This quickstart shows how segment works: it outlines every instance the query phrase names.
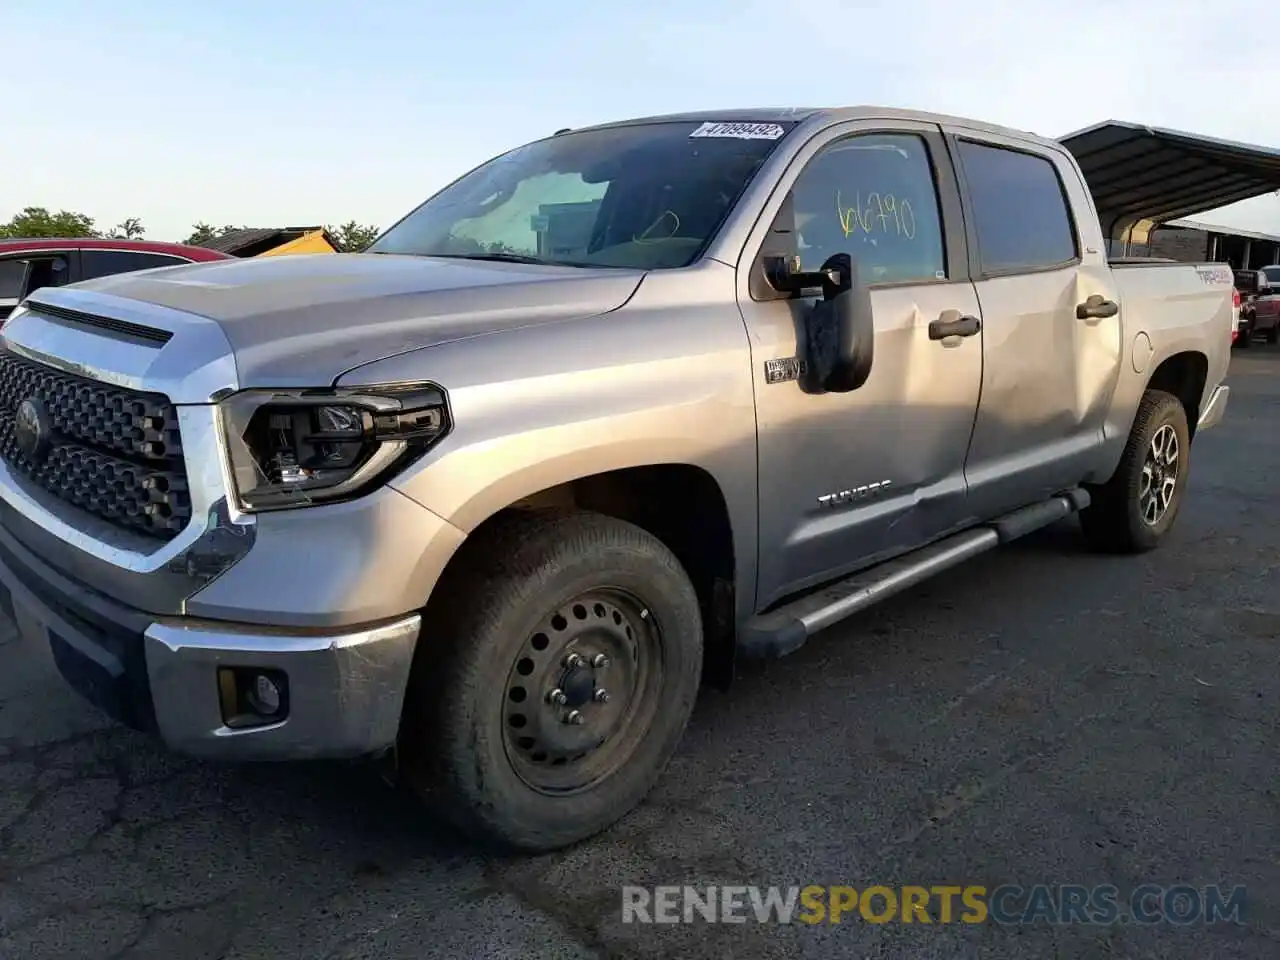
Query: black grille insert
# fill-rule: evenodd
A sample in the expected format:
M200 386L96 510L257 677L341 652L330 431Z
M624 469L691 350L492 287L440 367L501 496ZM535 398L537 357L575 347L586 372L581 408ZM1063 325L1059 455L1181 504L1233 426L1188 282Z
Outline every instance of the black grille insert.
M0 457L10 468L61 499L115 525L169 541L186 526L191 516L191 504L175 407L163 395L133 391L72 375L0 348ZM49 429L48 438L37 451L19 442L18 410L25 400L39 401Z

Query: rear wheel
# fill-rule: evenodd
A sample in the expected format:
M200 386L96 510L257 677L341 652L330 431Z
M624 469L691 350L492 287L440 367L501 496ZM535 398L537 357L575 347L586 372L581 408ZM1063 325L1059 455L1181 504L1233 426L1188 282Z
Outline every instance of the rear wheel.
M635 526L599 514L526 514L503 524L470 550L467 560L439 589L450 599L438 620L428 620L424 637L434 651L416 662L405 718L404 759L409 781L446 819L478 839L529 851L557 849L598 833L636 806L653 786L682 737L697 694L702 660L702 634L698 598L679 562L659 540Z
M1138 553L1153 549L1172 527L1180 507L1187 480L1190 441L1185 409L1178 398L1163 391L1148 390L1142 398L1128 442L1116 471L1106 484L1090 489L1093 503L1080 514L1082 529L1091 546L1101 551L1117 553Z
M1265 339L1268 344L1275 344L1280 341L1280 318L1276 323L1266 331Z
M1252 322L1248 322L1243 325L1236 342L1236 346L1242 349L1247 349L1251 347L1254 334L1254 327Z

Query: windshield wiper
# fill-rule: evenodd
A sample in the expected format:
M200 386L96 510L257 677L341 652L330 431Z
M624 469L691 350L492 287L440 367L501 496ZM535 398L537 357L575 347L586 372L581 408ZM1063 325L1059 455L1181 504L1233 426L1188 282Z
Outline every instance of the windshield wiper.
M455 259L509 262L527 264L554 265L554 261L549 261L534 256L497 252L493 253L461 254L427 254L431 256L449 259Z

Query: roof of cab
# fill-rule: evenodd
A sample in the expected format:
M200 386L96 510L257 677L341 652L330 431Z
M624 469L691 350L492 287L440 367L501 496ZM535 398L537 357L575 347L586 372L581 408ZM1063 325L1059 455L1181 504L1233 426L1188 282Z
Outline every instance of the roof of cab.
M1027 131L1010 128L973 119L915 110L869 105L836 107L774 107L732 108L647 116L592 125L576 130L602 129L648 123L668 122L701 123L800 123L811 120L829 123L867 119L911 120L928 123L943 124L1010 136L1061 149L1062 145L1058 140Z

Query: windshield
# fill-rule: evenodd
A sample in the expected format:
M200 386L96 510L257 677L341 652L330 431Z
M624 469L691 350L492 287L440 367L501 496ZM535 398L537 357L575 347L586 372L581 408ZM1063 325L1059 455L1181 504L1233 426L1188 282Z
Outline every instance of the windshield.
M686 266L699 256L762 164L793 124L712 124L664 121L563 134L515 149L482 165L422 204L369 248L370 253L513 259L582 266L654 269Z
M1273 285L1280 284L1280 267L1266 267L1262 271L1269 283Z

